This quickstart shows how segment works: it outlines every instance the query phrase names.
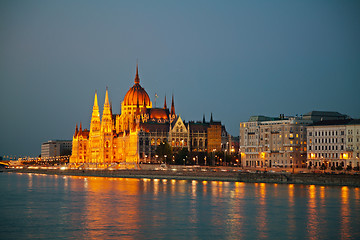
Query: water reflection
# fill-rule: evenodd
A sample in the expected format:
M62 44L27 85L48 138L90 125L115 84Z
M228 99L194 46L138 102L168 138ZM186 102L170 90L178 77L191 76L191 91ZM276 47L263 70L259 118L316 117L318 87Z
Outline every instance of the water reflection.
M349 226L349 218L350 214L349 199L349 191L348 187L345 187L345 186L341 188L341 221L340 225L341 231L341 239L349 239L351 235L350 229Z
M266 184L264 183L259 183L261 184L256 184L258 204L257 217L258 233L259 238L267 238L267 230L268 232L267 225L267 213L266 194Z
M317 203L316 192L316 188L314 185L310 185L308 188L308 195L309 193L308 202L308 215L307 230L310 239L318 239L318 222L319 224L317 213Z
M277 184L258 184L200 181L113 178L49 176L32 174L16 175L19 179L8 182L15 182L13 190L11 184L4 185L4 181L0 181L0 185L5 193L11 192L14 197L10 200L6 197L12 194L6 194L2 198L4 222L18 212L21 217L12 221L15 227L17 221L27 235L12 238L16 239L37 238L40 229L48 239L55 232L61 238L90 239L194 239L274 239L279 238L301 239L308 238L313 239L348 238L359 239L358 220L360 216L360 188L348 188ZM17 233L16 229L9 226L9 232ZM16 201L26 201L11 205Z

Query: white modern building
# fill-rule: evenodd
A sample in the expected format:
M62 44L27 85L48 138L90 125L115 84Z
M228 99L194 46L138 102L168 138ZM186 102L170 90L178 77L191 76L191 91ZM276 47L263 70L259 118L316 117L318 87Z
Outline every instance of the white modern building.
M72 145L72 141L70 140L49 140L49 141L42 144L41 147L41 158L45 158L61 156L66 155L71 155Z

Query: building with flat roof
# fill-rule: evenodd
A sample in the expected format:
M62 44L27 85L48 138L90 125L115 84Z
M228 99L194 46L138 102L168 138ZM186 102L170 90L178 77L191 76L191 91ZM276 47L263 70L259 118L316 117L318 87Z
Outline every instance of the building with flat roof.
M340 166L345 167L349 166L354 167L359 167L360 141L360 120L344 119L342 120L330 120L317 122L307 127L308 134L307 139L308 150L307 155L307 166L316 168L321 166L328 167L332 167L336 168Z
M252 121L240 123L240 149L241 159L243 166L254 167L304 167L306 163L306 125L312 124L312 120L304 120L299 117L286 117L282 115L278 118L260 118L264 121ZM253 116L250 120L256 119Z
M323 120L341 120L348 119L348 116L337 112L319 111L313 111L306 114L298 116L286 116L282 114L278 117L269 117L260 115L250 117L248 122L244 122L240 123L239 149L241 156L241 162L243 166L254 167L306 167L307 162L307 126L314 123Z
M60 156L71 155L72 147L72 141L70 140L49 140L48 142L42 143L41 148L41 158L57 157Z

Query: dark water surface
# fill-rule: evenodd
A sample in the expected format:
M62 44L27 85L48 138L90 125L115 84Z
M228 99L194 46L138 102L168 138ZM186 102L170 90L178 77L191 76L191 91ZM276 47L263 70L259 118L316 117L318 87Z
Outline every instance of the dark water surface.
M360 239L360 188L342 187L243 183L172 180L129 179L61 176L11 173L0 173L0 239L174 239Z

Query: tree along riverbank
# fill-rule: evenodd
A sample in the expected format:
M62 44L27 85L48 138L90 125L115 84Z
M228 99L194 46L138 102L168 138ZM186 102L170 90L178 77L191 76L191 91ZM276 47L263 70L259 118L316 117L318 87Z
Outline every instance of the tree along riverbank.
M338 186L343 186L360 187L360 175L336 174L312 173L297 173L299 174L285 173L255 172L255 173L232 171L185 171L163 170L87 170L69 169L65 170L55 169L25 169L4 169L3 172L26 173L73 176L94 177L136 178L161 179L193 180L208 181L228 181L235 182L258 183L272 183L295 184L317 185Z

